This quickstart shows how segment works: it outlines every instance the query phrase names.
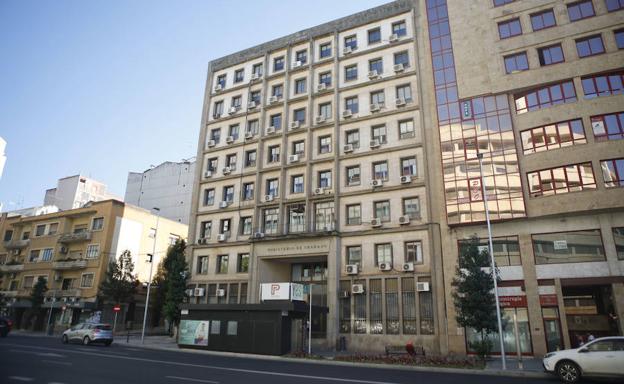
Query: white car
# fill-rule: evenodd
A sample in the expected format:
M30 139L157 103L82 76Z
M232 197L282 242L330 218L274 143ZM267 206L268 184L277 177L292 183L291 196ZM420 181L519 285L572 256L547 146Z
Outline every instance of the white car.
M593 340L576 349L570 349L547 353L543 359L543 365L545 370L550 373L556 374L563 382L570 383L578 382L583 377L611 377L624 378L624 337L604 337Z

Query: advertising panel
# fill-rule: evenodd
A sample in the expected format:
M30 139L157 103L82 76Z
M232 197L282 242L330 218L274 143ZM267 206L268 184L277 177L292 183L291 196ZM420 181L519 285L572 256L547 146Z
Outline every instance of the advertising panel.
M181 320L180 325L180 331L179 335L178 344L208 346L209 325L210 321L186 320Z

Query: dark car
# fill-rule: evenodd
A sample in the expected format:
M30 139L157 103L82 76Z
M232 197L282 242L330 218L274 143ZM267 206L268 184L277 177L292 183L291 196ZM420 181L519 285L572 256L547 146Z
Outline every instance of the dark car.
M0 337L6 337L11 330L13 323L9 318L3 317L0 316Z

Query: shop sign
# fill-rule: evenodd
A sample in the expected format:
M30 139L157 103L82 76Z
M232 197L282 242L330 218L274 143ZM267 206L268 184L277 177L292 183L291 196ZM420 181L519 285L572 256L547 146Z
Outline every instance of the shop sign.
M539 296L540 300L540 305L543 306L557 306L558 304L557 295L555 294L544 294L546 295L541 295Z
M261 300L279 300L302 301L304 300L304 287L302 284L292 283L267 283L265 284L261 284Z
M209 326L210 321L184 320L181 320L180 325L178 344L208 346Z
M310 240L312 241L303 241L295 243L277 243L257 244L255 248L255 252L257 256L294 256L312 254L325 254L329 253L329 241L325 240L320 240L316 241Z
M504 308L513 307L527 307L527 301L526 296L499 296L499 298L500 306Z
M566 250L568 249L566 240L557 240L553 241L554 250Z
M483 200L481 183L481 178L476 178L478 179L473 179L469 180L470 196L470 200L473 201L481 201Z

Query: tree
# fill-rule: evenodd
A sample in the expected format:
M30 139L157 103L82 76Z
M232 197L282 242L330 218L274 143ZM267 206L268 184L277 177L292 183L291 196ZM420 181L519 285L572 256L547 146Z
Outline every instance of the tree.
M185 252L186 244L184 240L177 240L168 250L163 263L165 274L165 299L163 307L163 312L167 320L172 324L178 324L180 319L180 305L186 297L186 288L189 275L188 267L185 256Z
M162 259L157 268L157 272L152 280L152 289L156 288L154 291L154 298L151 310L152 311L151 322L153 327L157 327L159 324L162 317L166 291L166 272L164 268L163 260Z
M137 290L138 282L134 270L134 264L132 261L130 250L126 250L121 254L116 262L110 264L104 280L99 287L101 296L105 299L116 304L128 303L132 301L133 297Z
M41 307L44 301L45 294L48 290L47 285L47 280L43 276L39 276L36 282L32 288L31 293L29 300L31 301L33 310L37 310L41 309Z
M490 354L492 347L492 343L489 339L489 334L497 331L497 325L496 306L492 276L493 271L489 271L482 269L490 266L490 258L488 250L478 251L479 238L472 237L468 245L461 250L455 277L452 284L455 288L453 294L454 304L457 312L456 319L459 325L474 329L480 333L480 341L471 343L471 347L483 358Z

